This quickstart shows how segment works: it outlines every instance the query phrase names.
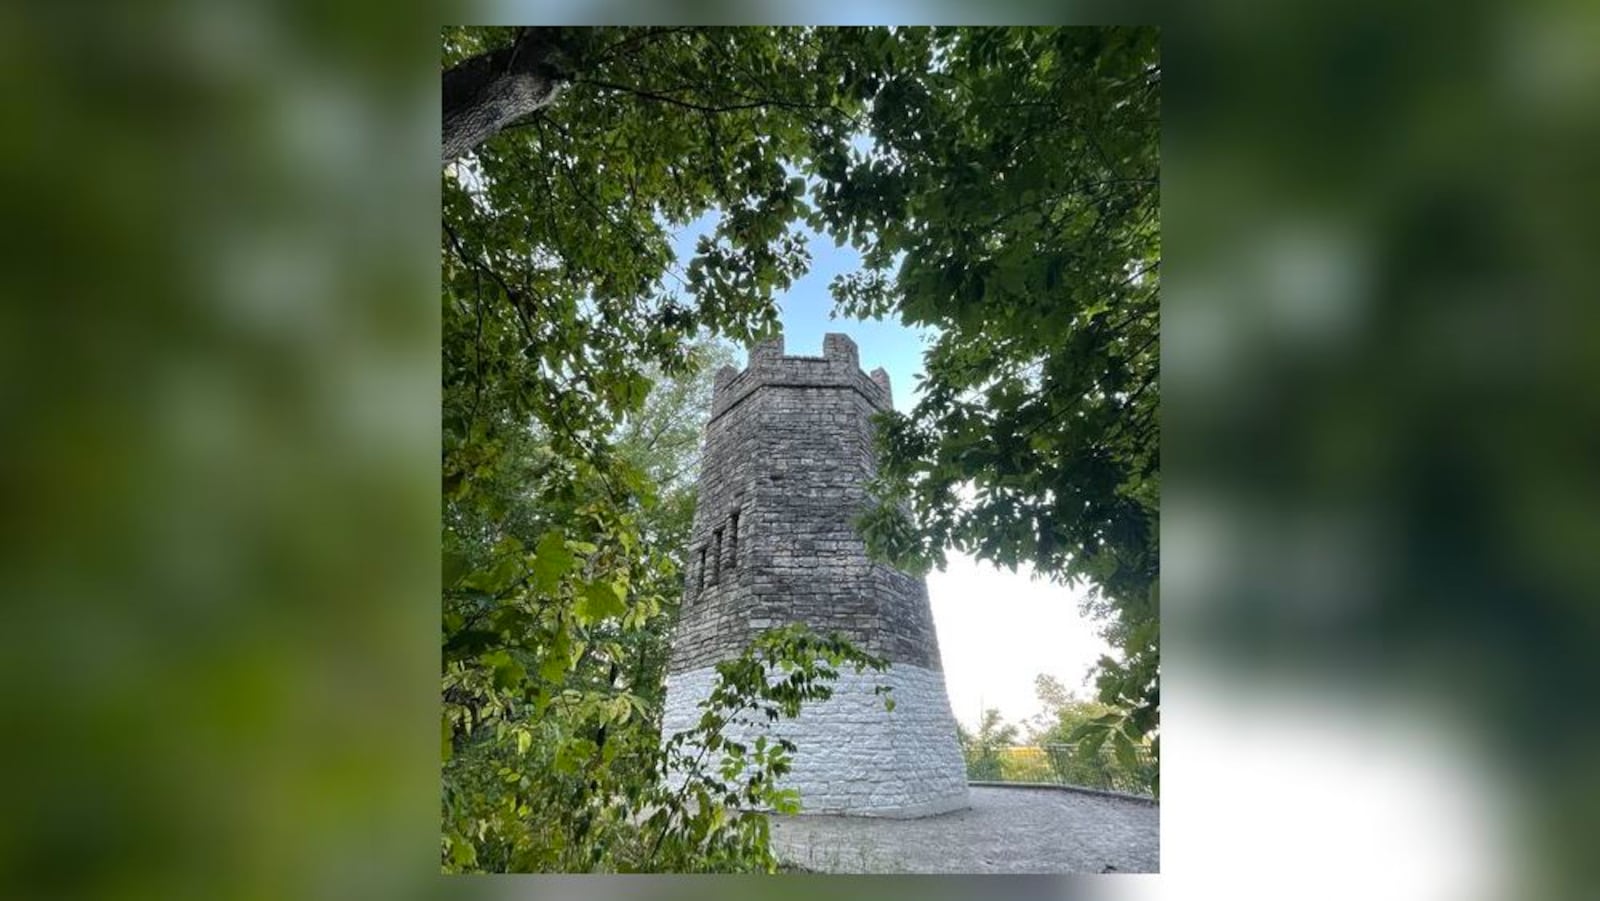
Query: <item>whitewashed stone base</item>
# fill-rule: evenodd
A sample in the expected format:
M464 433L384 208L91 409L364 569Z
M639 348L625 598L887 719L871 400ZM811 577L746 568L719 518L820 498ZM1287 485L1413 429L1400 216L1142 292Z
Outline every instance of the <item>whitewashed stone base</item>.
M885 673L857 673L841 667L829 701L806 703L798 719L728 728L728 736L752 744L757 735L788 738L797 745L792 768L779 785L799 790L803 812L910 818L936 814L969 807L965 765L941 672L898 663ZM668 676L663 723L664 736L695 727L703 711L697 705L709 695L717 677L713 666ZM885 711L883 696L874 693L875 685L893 685L894 711Z

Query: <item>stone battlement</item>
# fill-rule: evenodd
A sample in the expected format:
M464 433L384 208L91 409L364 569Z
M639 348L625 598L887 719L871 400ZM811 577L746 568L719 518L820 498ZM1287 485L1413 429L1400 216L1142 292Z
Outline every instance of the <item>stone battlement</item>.
M833 387L854 389L879 410L893 410L892 392L888 373L880 367L868 374L861 370L857 345L847 334L829 333L824 336L823 356L786 355L783 336L754 344L751 348L746 368L741 371L730 366L722 367L715 376L711 416L714 420L762 386L821 388Z

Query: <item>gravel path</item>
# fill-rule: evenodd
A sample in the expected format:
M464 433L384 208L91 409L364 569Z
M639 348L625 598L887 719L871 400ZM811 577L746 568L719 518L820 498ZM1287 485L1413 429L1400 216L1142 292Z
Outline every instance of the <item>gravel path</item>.
M1135 801L1054 789L973 786L970 790L972 808L938 816L909 820L818 815L772 816L772 842L779 859L811 871L842 873L1046 873L1159 872L1159 807Z

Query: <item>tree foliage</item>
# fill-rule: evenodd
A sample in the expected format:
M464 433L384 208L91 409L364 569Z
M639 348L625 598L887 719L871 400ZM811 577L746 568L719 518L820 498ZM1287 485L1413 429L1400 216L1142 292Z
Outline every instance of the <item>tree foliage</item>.
M918 406L883 423L882 503L862 522L870 544L899 563L939 565L948 546L1013 569L1025 563L1042 576L1090 586L1090 610L1102 619L1121 659L1102 660L1099 699L1123 712L1116 729L1133 741L1158 731L1158 508L1159 62L1153 29L902 29L870 59L880 86L869 120L872 149L818 158L820 221L862 249L866 266L833 283L840 310L849 315L897 315L906 323L937 327L940 335L925 357L926 379Z
M1080 698L1049 676L1042 674L1036 678L1036 691L1044 709L1030 737L1031 742L1046 749L1048 762L1055 778L1063 783L1159 794L1159 773L1148 743L1135 740L1115 728L1122 718L1115 708L1096 700Z
M802 224L827 230L863 249L868 268L836 285L841 311L938 326L923 404L885 425L884 508L865 523L869 541L903 561L931 561L948 545L1054 576L1090 579L1123 650L1104 683L1136 733L1154 729L1155 423L1155 96L1159 79L1151 33L1139 30L1138 29L450 28L443 32L448 162L441 175L442 357L444 863L447 869L770 869L763 820L727 814L727 803L782 805L772 785L788 748L733 749L720 727L748 706L791 716L798 703L823 697L831 665L873 662L846 645L802 633L771 635L723 674L725 691L694 735L662 744L657 733L665 631L679 595L677 559L691 518L694 416L714 338L747 342L777 331L776 297L807 267ZM657 794L668 771L694 770L700 752L723 755L685 796ZM686 261L673 257L672 232L710 212L716 222ZM797 696L768 695L765 673L804 673ZM747 795L732 778L750 767L766 776Z
M445 871L644 872L776 872L765 811L798 812L798 794L777 784L790 767L795 745L785 738L760 734L761 728L781 718L797 716L803 703L828 699L840 665L884 671L888 661L859 651L840 636L821 637L796 624L765 632L739 657L716 664L717 680L696 725L661 740L654 728L629 727L631 714L645 707L638 696L566 689L558 709L507 716L466 743L462 754L446 753L442 851Z

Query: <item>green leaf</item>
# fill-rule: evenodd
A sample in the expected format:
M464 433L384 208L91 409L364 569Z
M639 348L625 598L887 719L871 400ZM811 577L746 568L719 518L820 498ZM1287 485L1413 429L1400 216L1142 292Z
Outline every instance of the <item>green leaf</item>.
M539 668L540 677L546 682L557 682L562 679L568 669L569 661L564 654L549 653L541 660Z
M582 588L574 608L574 613L583 624L592 624L608 617L619 616L626 612L626 606L623 602L621 593L615 583L603 582L588 582Z
M447 551L443 554L442 567L443 584L446 590L456 585L466 573L470 564L466 555L456 552Z
M499 594L512 584L520 575L522 567L519 558L507 556L499 559L492 569L474 572L461 583L463 587L476 590L489 595Z
M496 688L505 691L514 690L520 686L526 677L526 672L523 664L514 661L509 662L496 666L493 671L493 683Z
M1126 771L1131 772L1138 768L1137 750L1132 742L1126 734L1120 731L1111 732L1113 743L1113 751L1118 762Z
M553 594L559 586L561 581L575 566L577 559L566 547L563 534L558 530L552 530L543 535L536 546L533 567L534 584L542 593Z
M783 789L775 792L770 799L775 812L789 815L798 814L801 810L801 802L799 792L793 789Z
M476 851L472 844L463 837L452 833L450 837L450 855L452 863L461 868L473 866L477 863Z

